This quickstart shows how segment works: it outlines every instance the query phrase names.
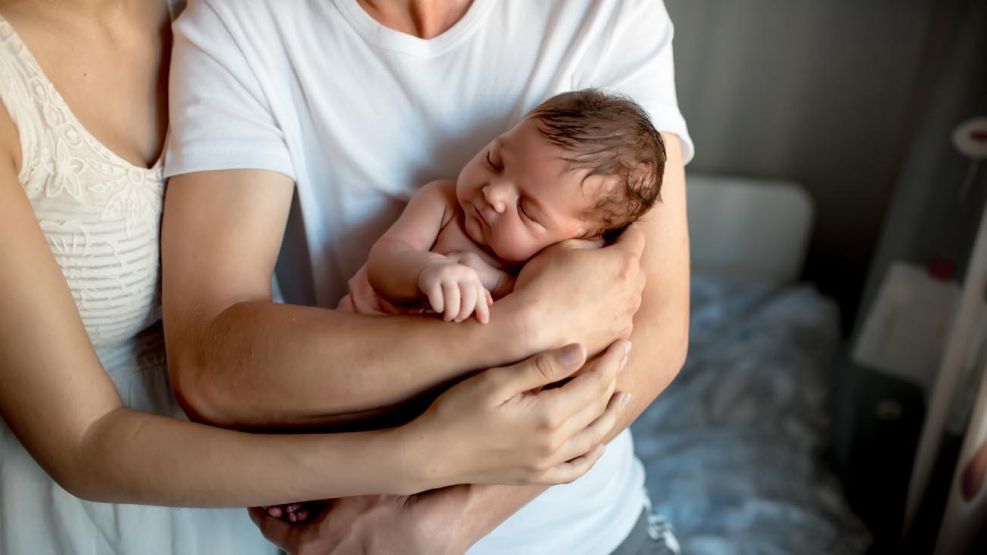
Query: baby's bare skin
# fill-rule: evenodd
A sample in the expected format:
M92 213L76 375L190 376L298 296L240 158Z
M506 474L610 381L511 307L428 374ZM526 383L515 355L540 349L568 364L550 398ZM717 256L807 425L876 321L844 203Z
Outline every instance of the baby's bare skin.
M425 301L430 309L448 321L460 322L473 315L481 322L489 321L489 307L494 300L510 292L516 270L546 247L570 239L585 236L593 224L585 218L601 195L609 190L611 178L572 169L567 161L567 152L543 138L534 119L527 118L483 148L463 169L455 181L430 182L413 197L398 220L376 243L370 253L367 275L374 291L386 300L398 305Z

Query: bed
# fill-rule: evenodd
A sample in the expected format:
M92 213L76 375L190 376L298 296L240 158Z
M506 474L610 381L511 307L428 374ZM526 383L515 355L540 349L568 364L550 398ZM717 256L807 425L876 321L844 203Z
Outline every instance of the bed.
M828 462L829 418L827 402L827 374L840 347L838 307L807 284L796 284L812 223L812 202L795 184L689 175L690 228L693 244L692 314L689 358L676 380L634 424L636 449L646 468L648 489L657 511L671 521L685 553L865 553L870 543L870 534L849 507Z

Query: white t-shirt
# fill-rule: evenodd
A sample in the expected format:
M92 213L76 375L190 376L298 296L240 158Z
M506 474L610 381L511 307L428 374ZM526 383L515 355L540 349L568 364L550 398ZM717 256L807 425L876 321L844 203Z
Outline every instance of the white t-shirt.
M221 169L267 169L293 177L298 193L278 271L287 300L333 307L346 290L346 281L365 261L369 248L394 220L417 187L438 178L453 178L476 151L546 98L558 93L593 86L627 93L648 110L657 129L679 135L686 161L694 151L675 96L671 43L672 25L660 0L588 1L474 0L466 15L444 34L425 40L382 27L353 0L260 0L242 1L194 0L176 24L171 86L172 134L166 160L166 175ZM643 469L634 457L630 432L624 432L611 443L602 459L579 481L547 490L473 547L470 553L608 553L626 537L643 507ZM301 273L312 279L291 279Z

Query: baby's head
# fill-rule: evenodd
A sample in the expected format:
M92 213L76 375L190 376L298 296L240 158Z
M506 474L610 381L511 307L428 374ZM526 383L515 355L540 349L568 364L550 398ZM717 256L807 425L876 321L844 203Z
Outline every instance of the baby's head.
M457 197L464 214L466 231L473 240L485 246L501 259L512 264L522 264L546 247L567 239L608 237L618 233L646 213L659 197L665 161L664 143L642 108L628 98L592 89L559 94L542 103L515 126L489 143L463 168L457 180Z

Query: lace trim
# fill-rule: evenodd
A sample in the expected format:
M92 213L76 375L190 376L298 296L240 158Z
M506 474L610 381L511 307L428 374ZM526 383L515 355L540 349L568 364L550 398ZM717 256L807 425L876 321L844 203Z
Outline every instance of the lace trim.
M127 340L158 318L158 238L164 181L161 158L150 169L134 165L107 148L82 125L10 24L0 15L0 97L18 130L23 160L19 178L70 288L90 337L97 346Z

